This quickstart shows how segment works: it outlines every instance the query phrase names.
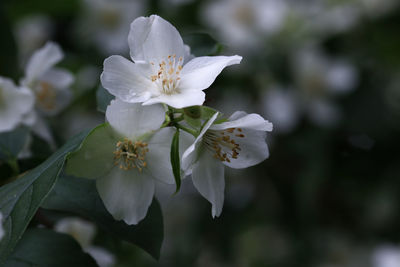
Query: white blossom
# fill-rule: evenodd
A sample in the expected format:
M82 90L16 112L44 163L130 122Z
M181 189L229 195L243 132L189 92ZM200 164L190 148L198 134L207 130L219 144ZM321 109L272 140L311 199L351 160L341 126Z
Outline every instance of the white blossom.
M157 103L164 103L176 108L180 108L203 104L205 97L203 90L209 87L223 69L227 66L240 63L241 56L231 56L197 57L188 61L191 57L188 47L184 45L182 38L174 26L157 15L153 15L149 17L140 17L132 22L128 40L130 48L130 55L133 62L120 56L111 56L104 61L104 70L101 76L102 85L112 94L124 101L132 103L141 102L145 105L149 105Z
M258 47L264 36L265 37L278 32L283 27L288 11L287 5L285 1L277 0L220 0L216 1L210 1L205 7L203 11L202 18L204 22L217 30L222 40L230 46L247 49L251 48Z
M96 179L96 185L100 196L105 206L115 219L124 221L128 224L136 224L144 218L153 198L156 180L164 183L171 184L175 182L170 161L170 150L172 137L176 131L170 127L160 129L165 117L165 110L161 104L143 106L138 103L127 103L117 99L111 102L106 111L106 117L109 124L95 129L86 139L81 150L77 155L68 161L67 170L78 176Z
M146 6L144 1L120 1L98 0L85 0L81 2L83 3L82 13L76 27L78 35L84 42L88 42L94 44L100 51L106 55L117 53L127 53L129 48L126 42L126 37L129 32L129 26L133 19L137 17L145 11Z
M24 87L17 87L12 80L8 79L9 78L0 77L0 132L11 131L24 121L26 115L33 110L34 101L34 97L31 91Z
M31 89L36 97L36 108L41 114L48 115L55 115L69 104L72 94L69 88L75 79L72 74L65 70L53 66L63 59L63 54L60 48L56 43L48 42L45 46L35 52L29 60L25 70L25 77L21 80L21 84Z
M218 124L213 124L217 118L218 112L206 123L199 135L194 142L184 153L182 157L182 166L187 174L191 174L194 185L203 197L212 203L212 217L219 216L222 210L224 199L224 165L235 169L246 168L257 164L266 159L269 155L268 147L265 139L267 131L272 131L272 123L265 120L257 114L248 114L241 111L237 111L225 122Z

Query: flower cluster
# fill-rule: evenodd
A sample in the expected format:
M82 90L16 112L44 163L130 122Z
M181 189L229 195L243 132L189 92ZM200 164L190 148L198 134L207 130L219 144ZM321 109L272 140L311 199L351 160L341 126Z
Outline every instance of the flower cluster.
M154 195L155 183L176 184L179 190L180 180L191 174L195 188L212 204L212 217L219 216L222 210L224 198L224 165L233 168L245 168L259 163L267 158L269 154L266 142L266 132L272 130L272 124L256 114L249 114L239 111L227 118L215 110L203 105L205 98L204 90L208 88L225 67L240 63L241 56L214 56L194 57L174 26L160 17L154 16L137 18L132 22L128 38L131 60L118 56L111 56L104 61L104 70L100 77L103 87L116 97L106 109L106 123L99 126L90 133L79 150L68 159L67 172L77 176L96 179L97 189L108 211L118 220L123 220L129 224L136 224L145 217Z
M25 126L30 127L33 132L54 147L54 141L51 132L44 119L46 116L55 116L68 105L73 95L69 89L74 80L73 74L63 69L54 67L54 65L61 61L63 57L63 53L58 45L49 41L44 47L34 52L26 65L25 71L25 75L20 81L18 86L13 81L4 77L0 77L0 132L9 132L20 126Z

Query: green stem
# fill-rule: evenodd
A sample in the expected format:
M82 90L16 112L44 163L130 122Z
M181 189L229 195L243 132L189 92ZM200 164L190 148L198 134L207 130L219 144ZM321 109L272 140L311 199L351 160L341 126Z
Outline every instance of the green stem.
M165 116L165 120L161 127L162 128L166 127L171 123L171 119L169 115L170 114L166 114Z

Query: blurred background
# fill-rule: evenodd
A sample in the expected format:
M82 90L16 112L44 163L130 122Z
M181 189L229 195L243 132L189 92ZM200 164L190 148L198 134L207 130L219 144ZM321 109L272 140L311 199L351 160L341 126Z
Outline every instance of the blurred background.
M129 58L127 39L130 24L136 17L158 14L175 26L196 56L224 54L244 56L241 64L226 69L207 91L206 105L217 108L227 115L237 110L259 113L274 124L274 131L268 135L270 158L257 166L243 170L226 169L225 205L220 218L211 219L211 205L196 192L189 178L184 181L180 194L173 196L174 188L160 187L157 193L164 215L165 237L159 263L142 251L126 243L111 242L99 229L92 243L108 252L109 266L238 266L395 267L400 265L400 134L400 5L398 0L155 0L148 1L130 0L2 0L0 4L0 75L19 80L29 57L49 40L59 43L66 55L60 66L71 71L75 76L73 101L61 114L48 120L57 144L61 145L75 133L103 122L105 116L96 110L96 93L104 59L115 53ZM37 158L26 163L34 166L48 156L52 151L35 153L35 144L32 149Z

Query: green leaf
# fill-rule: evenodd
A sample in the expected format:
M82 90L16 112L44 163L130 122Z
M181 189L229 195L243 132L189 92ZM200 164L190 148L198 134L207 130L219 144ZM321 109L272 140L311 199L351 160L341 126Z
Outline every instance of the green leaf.
M163 240L163 220L160 206L156 200L154 200L148 211L146 218L137 225L128 225L122 221L116 221L107 211L96 189L95 180L82 178L78 178L70 176L61 176L54 189L50 194L42 206L44 209L64 211L74 213L91 220L97 223L99 227L119 238L137 245L146 251L155 258L159 259L161 245Z
M179 134L179 129L177 129L176 132L173 137L171 145L170 156L171 163L174 176L176 184L176 189L175 194L179 191L181 184L181 170L180 166L179 147L179 138L180 132Z
M98 266L94 259L90 257L87 253L83 252L79 244L69 235L59 233L46 229L41 229L36 228L32 229L28 229L14 251L5 264L4 267L20 267L43 266L47 266L68 267L72 266L77 267L86 267Z
M96 92L97 108L98 111L105 113L108 105L110 104L111 100L113 100L115 97L112 95L106 90L101 86L99 86Z
M43 163L20 178L13 182L0 187L0 210L4 217L4 223L5 235L0 242L0 265L4 262L11 253L37 210L52 189L63 166L66 155L79 147L87 132L83 132L73 138Z
M0 134L0 159L5 160L9 160L16 159L18 155L23 148L27 141L27 140L29 133L29 129L26 127L21 127L9 132L5 132Z

